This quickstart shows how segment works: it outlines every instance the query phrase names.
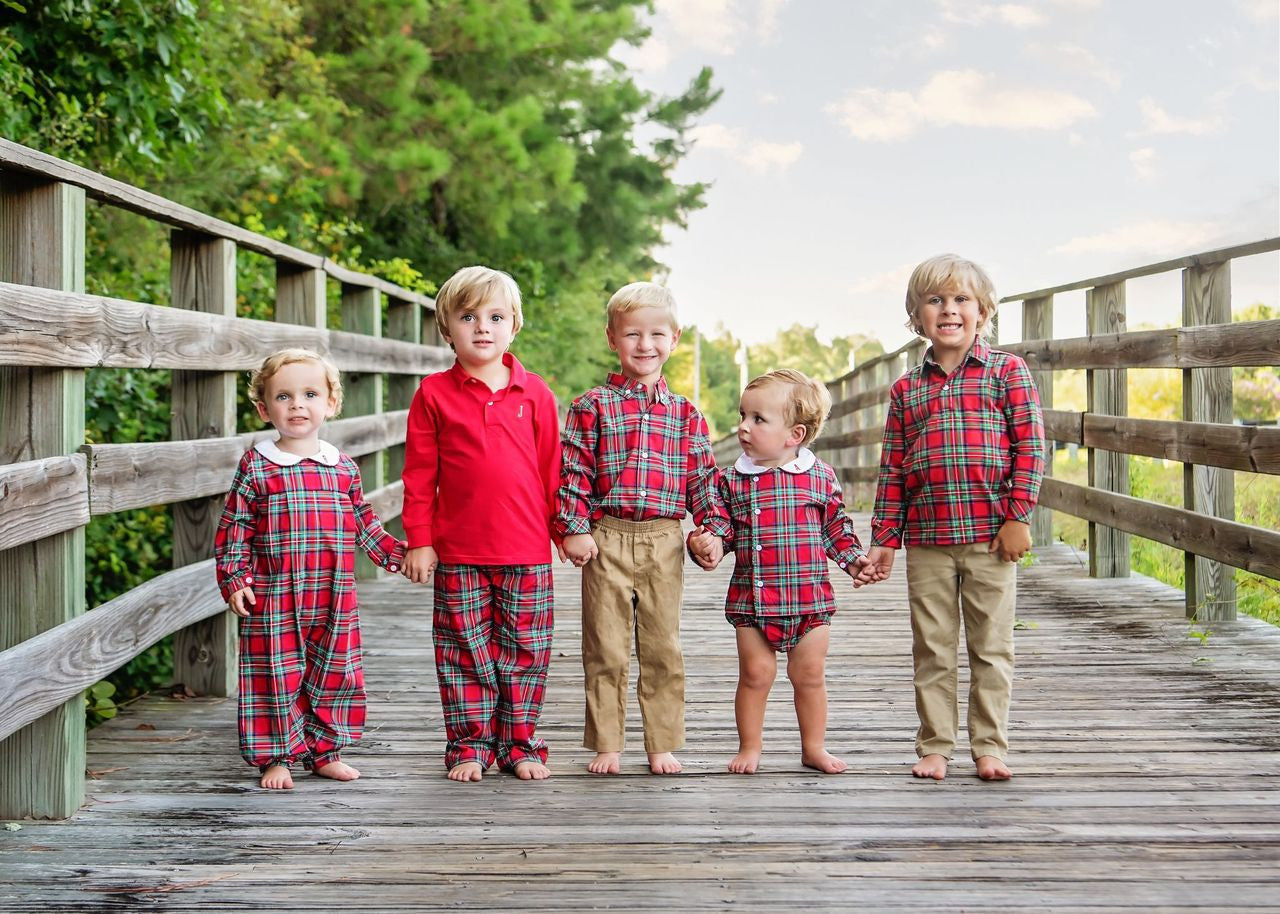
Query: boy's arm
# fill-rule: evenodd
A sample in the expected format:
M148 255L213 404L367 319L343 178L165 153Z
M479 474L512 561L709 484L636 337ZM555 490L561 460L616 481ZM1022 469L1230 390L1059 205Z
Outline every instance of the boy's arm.
M1029 524L1037 501L1043 475L1045 442L1043 424L1037 389L1026 365L1020 358L1014 358L1007 376L1004 411L1012 455L1006 519Z
M403 566L406 544L387 533L372 507L365 499L358 467L351 461L352 474L348 492L355 519L358 537L357 544L375 564L391 572L398 572Z
M402 521L409 548L434 545L432 534L439 468L436 421L427 407L426 398L420 385L414 397L409 411L405 450L405 460L402 475L404 486Z
M554 397L549 388L543 384L535 408L535 417L534 433L537 462L546 494L545 515L549 536L559 544L563 537L556 531L561 477L561 444L558 419Z
M897 549L901 547L906 514L906 490L902 467L905 453L905 434L901 394L896 384L891 393L882 442L881 462L871 525L873 545Z
M214 546L216 580L223 599L230 603L233 595L252 586L252 546L254 531L256 491L242 459L233 478L217 528Z
M831 475L829 488L824 508L823 539L826 555L852 576L863 563L859 561L865 554L854 528L852 519L845 512L841 488L832 471L828 470Z
M687 432L689 442L685 484L686 508L693 517L694 523L715 535L725 538L731 535L731 524L719 491L717 481L719 475L709 439L709 430L703 415L690 405Z
M580 398L571 405L566 417L561 454L562 460L555 531L562 538L569 535L590 534L591 500L596 472L596 449L598 442L598 417L592 404Z

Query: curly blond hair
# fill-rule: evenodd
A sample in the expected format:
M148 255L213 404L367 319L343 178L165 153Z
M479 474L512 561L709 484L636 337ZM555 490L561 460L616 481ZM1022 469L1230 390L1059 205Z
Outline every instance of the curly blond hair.
M343 389L338 369L329 359L311 350L303 348L287 348L273 353L265 359L261 366L251 374L248 386L248 395L253 404L260 405L265 403L266 386L270 379L286 365L295 363L314 362L323 368L330 396L335 402L335 416L340 413L343 401Z
M744 391L771 386L784 386L787 392L784 416L787 426L802 425L807 433L800 446L807 446L818 437L832 406L831 396L825 385L794 369L775 369L755 378L749 382Z

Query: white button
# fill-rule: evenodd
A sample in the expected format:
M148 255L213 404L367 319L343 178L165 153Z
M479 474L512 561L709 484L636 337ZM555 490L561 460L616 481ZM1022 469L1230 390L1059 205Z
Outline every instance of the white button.
M753 475L749 477L752 484L756 484L758 481L758 477Z
M941 389L945 391L949 389L949 385L945 384L944 384Z
M845 562L839 562L838 565L841 569L843 569L847 567L847 563Z
M754 547L755 551L762 551L762 545L758 544L757 543Z
M648 452L641 452L640 457L643 458L648 458L649 456Z
M753 512L754 514L758 515L761 513L761 509L757 508L755 508Z
M494 401L490 401L486 404L489 406L490 406L494 405Z
M762 581L758 580L755 581L755 586L761 589L764 585Z
M245 583L248 584L252 584L253 580L252 576L246 576L245 579Z
M639 494L641 497L645 497L647 493L646 490L640 490Z

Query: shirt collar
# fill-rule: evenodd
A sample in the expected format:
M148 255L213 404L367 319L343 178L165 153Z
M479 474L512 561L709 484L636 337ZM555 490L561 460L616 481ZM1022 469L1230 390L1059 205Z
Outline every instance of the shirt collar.
M502 357L502 363L509 368L511 373L507 387L525 389L527 385L528 372L515 356L509 352L505 352ZM456 359L449 371L457 384L460 388L469 381L484 383L467 372Z
M748 475L759 475L775 469L792 474L799 474L804 473L811 469L816 463L816 457L812 451L802 446L798 451L796 458L787 463L775 468L758 465L745 454L740 455L734 466L738 472Z
M254 447L261 455L274 464L282 466L290 466L295 465L306 459L312 460L327 466L336 466L341 456L339 450L333 445L324 441L318 441L318 452L308 457L304 457L283 451L277 444L278 439L264 439L256 443Z
M990 345L983 340L981 336L977 336L961 364L971 359L984 365L989 361L991 349ZM923 363L937 367L941 370L933 354L933 349L931 345L926 351L923 358Z
M627 396L647 399L649 395L649 388L644 384L619 373L610 373L607 378L607 383L620 390ZM666 403L670 399L671 394L664 377L660 377L654 386L655 398L660 402Z

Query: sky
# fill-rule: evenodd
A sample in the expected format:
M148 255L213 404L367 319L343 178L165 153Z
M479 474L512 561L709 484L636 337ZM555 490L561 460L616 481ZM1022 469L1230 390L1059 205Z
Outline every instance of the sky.
M817 326L819 338L866 332L891 349L909 341L902 300L912 266L935 253L955 252L985 266L1003 297L1280 234L1280 0L1043 0L1018 4L961 0L656 0L648 42L614 51L646 89L669 95L681 92L702 65L711 66L723 96L692 131L693 149L674 174L678 181L710 183L703 208L658 251L685 322L712 333L721 324L749 344L770 339L779 327L795 323ZM1180 319L1180 278L1176 273L1128 283L1128 325L1174 326ZM1280 253L1237 260L1232 269L1233 304L1280 303ZM1084 292L1072 292L1055 299L1055 336L1084 336ZM1021 339L1021 309L1014 303L1001 309L1000 339Z

